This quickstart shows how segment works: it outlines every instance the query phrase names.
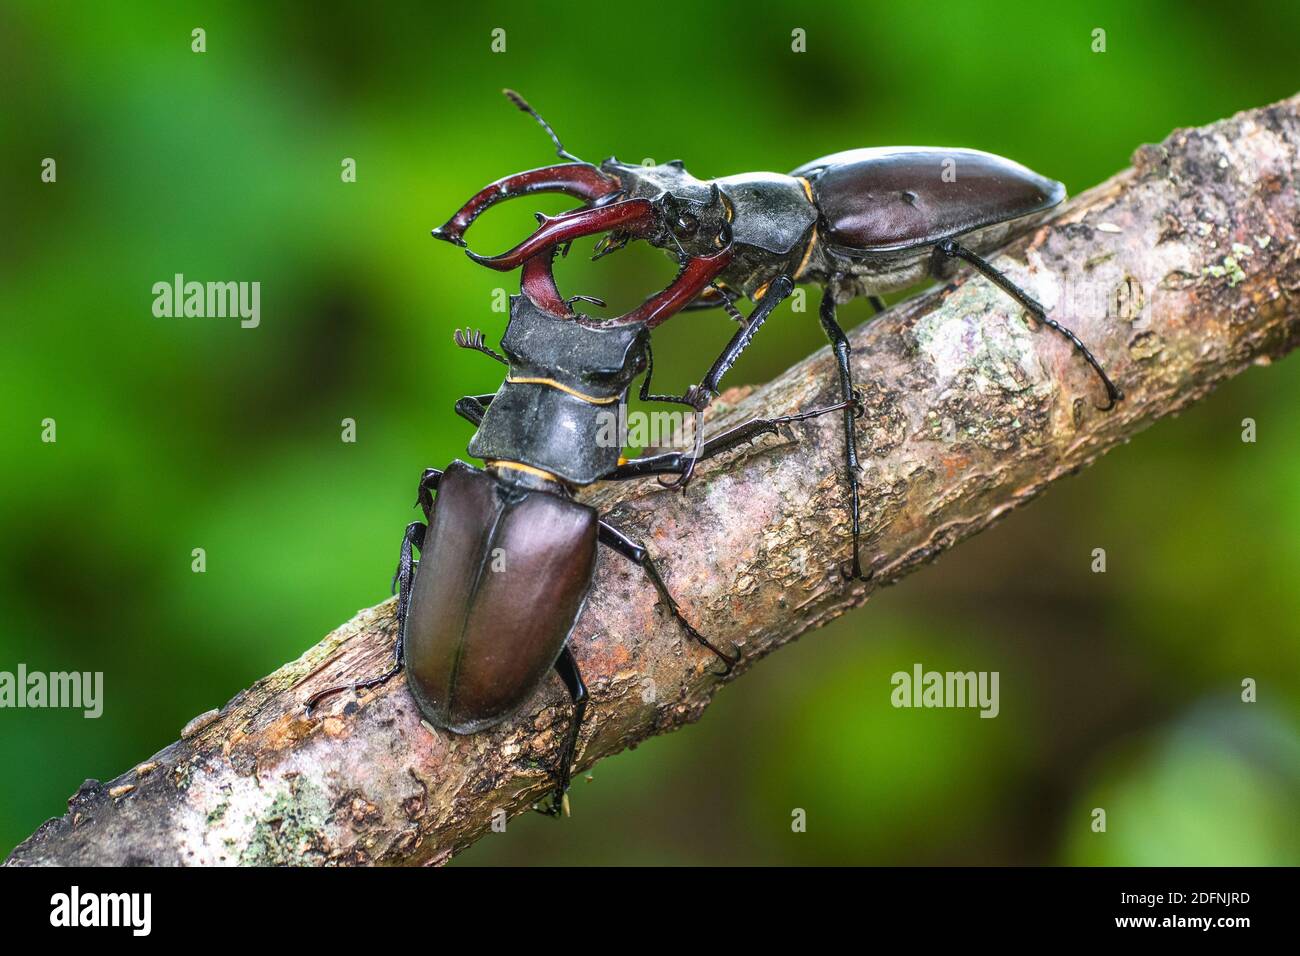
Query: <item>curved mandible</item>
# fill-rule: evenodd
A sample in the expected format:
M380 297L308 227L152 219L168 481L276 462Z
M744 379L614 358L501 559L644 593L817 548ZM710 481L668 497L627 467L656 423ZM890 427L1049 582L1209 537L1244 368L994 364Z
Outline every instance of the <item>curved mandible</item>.
M465 247L464 234L471 224L487 209L503 200L540 193L560 193L578 198L590 203L609 196L621 188L618 179L587 163L564 163L523 172L497 180L485 187L468 200L447 222L432 231L433 237Z
M540 308L557 316L592 322L574 314L570 302L559 293L553 274L554 257L559 248L585 236L613 231L626 236L649 236L658 226L658 214L651 200L636 198L578 210L554 217L540 216L541 225L530 237L509 251L488 258L466 250L471 259L494 270L508 271L521 266L521 292ZM733 244L729 241L711 255L685 258L678 274L669 286L624 315L608 320L599 320L601 324L645 323L651 329L666 320L692 301L730 264L734 256Z
M577 210L554 217L538 215L540 226L531 236L507 252L494 256L482 256L468 250L467 254L473 261L499 271L510 271L544 250L566 244L583 237L614 230L636 236L649 234L654 227L657 219L653 205L648 199L638 198Z
M730 244L710 256L689 258L670 285L627 313L611 319L597 320L574 314L571 301L560 294L553 273L553 262L560 243L553 242L525 259L521 273L521 292L540 308L556 316L592 324L615 325L639 323L651 329L667 320L696 298L732 261L734 253Z

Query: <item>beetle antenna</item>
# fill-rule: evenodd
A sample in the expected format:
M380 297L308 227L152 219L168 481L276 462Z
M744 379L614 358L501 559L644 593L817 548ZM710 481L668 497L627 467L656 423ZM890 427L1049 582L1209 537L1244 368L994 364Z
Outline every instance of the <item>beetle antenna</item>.
M454 331L454 341L459 347L481 352L500 363L505 365L509 364L508 360L485 344L483 333L479 330L467 328L463 332L459 328Z
M531 116L546 132L556 147L557 156L578 163L584 162L565 149L557 135L547 121L541 117L521 95L511 89L505 88L502 92L517 108Z

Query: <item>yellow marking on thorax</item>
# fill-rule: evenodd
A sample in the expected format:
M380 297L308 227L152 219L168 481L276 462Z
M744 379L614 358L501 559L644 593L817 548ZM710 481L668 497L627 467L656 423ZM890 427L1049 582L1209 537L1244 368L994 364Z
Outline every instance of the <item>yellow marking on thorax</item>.
M559 478L551 473L535 467L518 462L503 460L488 460L485 464L495 468L505 468L519 471L539 477L549 481L558 482Z
M796 177L802 186L808 200L815 205L815 200L813 195L811 183L807 178L801 177Z
M817 228L814 223L808 243L800 263L793 276L793 281L798 281L806 269L817 241Z
M590 404L599 405L611 404L618 401L619 396L599 397L588 395L552 379L543 377L523 377L519 378L507 377L506 382L512 384L542 384L564 392Z

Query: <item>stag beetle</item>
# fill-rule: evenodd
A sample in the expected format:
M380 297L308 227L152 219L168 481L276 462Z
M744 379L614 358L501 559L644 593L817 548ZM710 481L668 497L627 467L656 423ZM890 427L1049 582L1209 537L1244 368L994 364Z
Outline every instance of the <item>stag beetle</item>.
M850 576L861 578L858 458L854 430L856 403L847 338L836 317L837 306L865 295L877 313L885 307L880 294L906 288L927 277L950 279L961 261L975 268L1042 323L1068 339L1105 385L1108 411L1124 395L1073 331L1048 316L1042 306L982 257L1035 226L1066 197L1064 186L1008 159L977 150L922 147L865 148L836 153L797 167L788 175L752 172L702 182L685 170L681 161L641 167L611 159L592 166L567 151L548 123L515 92L504 93L544 128L564 163L505 177L482 189L432 235L464 247L464 232L483 211L505 198L555 191L586 201L587 207L555 217L539 216L540 226L530 238L504 254L486 257L466 250L472 260L497 270L512 270L542 251L587 235L606 233L596 245L595 259L640 238L677 256L683 271L655 302L657 323L668 317L667 311L722 306L741 326L701 380L678 399L701 410L717 394L720 381L779 303L791 294L797 282L821 286L820 320L834 351L844 403L844 440L853 546ZM756 302L748 319L740 315L733 303L742 296ZM690 465L676 483L684 486L691 476Z
M481 333L456 334L457 345L481 352L508 367L507 377L497 393L461 398L454 410L477 427L467 451L485 462L483 470L457 460L444 470L426 469L418 485L417 502L426 520L410 523L403 537L393 587L397 594L398 631L393 667L379 676L315 692L306 703L308 710L336 691L380 685L403 670L421 714L434 726L458 734L472 734L508 719L527 701L553 667L571 695L574 711L557 766L551 770L555 786L546 814L567 812L567 793L588 693L567 641L590 590L598 543L641 566L668 612L690 638L719 657L728 672L740 658L717 648L691 625L668 590L648 550L572 497L577 489L595 483L683 473L690 455L672 451L625 461L619 442L599 441L602 414L622 415L631 381L644 372L640 397L651 401L652 361L647 324L634 313L598 324L545 310L526 295L515 295L499 354L484 344ZM785 425L844 408L842 403L799 414L746 422L702 444L699 457L709 458ZM548 256L524 271L531 288L553 289Z

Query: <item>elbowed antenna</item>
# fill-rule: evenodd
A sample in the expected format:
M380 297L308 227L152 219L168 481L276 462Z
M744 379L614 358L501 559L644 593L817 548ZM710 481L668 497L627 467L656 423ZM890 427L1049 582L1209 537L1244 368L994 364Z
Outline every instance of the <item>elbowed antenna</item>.
M558 155L567 162L520 173L497 180L475 194L445 223L432 231L433 237L465 248L464 233L480 214L503 200L539 193L562 193L592 203L608 199L621 188L617 177L581 160L566 150L550 125L515 91L506 88L503 92L512 103L539 123L554 143Z
M520 94L513 90L506 88L501 91L517 108L531 116L546 132L554 144L559 157L578 163L584 162L565 149L559 138L550 125Z

